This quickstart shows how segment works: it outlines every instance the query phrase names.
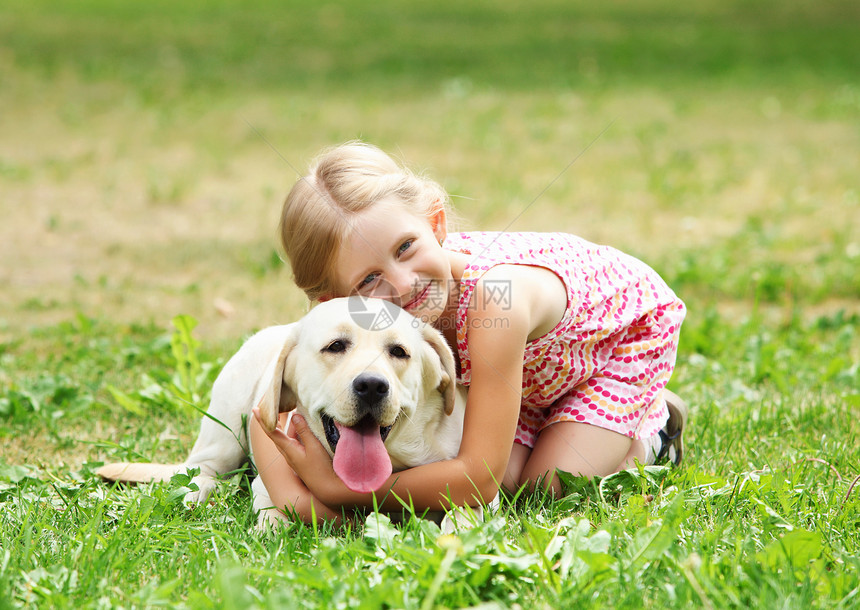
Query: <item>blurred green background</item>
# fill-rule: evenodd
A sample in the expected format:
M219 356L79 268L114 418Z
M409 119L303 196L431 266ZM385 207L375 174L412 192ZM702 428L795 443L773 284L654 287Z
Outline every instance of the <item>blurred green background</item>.
M15 1L4 3L3 41L15 65L49 79L68 69L88 81L118 81L142 97L162 101L195 93L291 91L312 88L324 93L377 89L378 93L432 95L451 78L469 79L475 86L527 91L550 88L587 90L625 86L674 87L706 85L803 87L844 84L855 80L860 69L856 38L859 10L855 2L702 1L684 4L657 1L638 3L611 1L603 3L548 1L529 2L438 2L426 5L406 2L245 2L207 0L179 6L165 1L127 3Z
M3 209L0 330L9 338L27 327L54 323L76 312L120 322L151 321L164 326L178 312L198 317L204 334L223 339L297 316L306 307L277 256L275 230L281 199L320 148L358 137L373 142L438 180L451 192L463 229L565 230L630 251L655 266L696 310L717 306L739 317L754 303L814 311L857 310L860 245L860 44L857 2L624 2L374 2L140 2L11 0L0 6L0 205Z

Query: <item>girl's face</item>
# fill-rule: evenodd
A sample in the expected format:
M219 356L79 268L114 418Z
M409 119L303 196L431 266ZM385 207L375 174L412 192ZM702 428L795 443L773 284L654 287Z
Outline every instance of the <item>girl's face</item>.
M448 257L438 241L446 236L444 210L428 218L412 212L397 199L386 199L353 216L351 233L341 246L337 259L335 283L339 296L358 294L368 297L381 298L400 306L427 323L434 323L447 307L452 291L456 288Z

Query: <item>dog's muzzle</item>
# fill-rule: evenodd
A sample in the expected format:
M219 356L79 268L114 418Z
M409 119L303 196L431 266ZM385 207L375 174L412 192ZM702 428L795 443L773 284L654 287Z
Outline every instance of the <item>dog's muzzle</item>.
M347 426L328 416L321 417L327 441L333 452L332 466L335 473L349 489L358 492L368 492L377 490L392 473L392 464L384 443L392 426L380 426L378 420L370 415L365 415L354 426Z
M326 439L332 452L335 452L340 437L340 433L334 419L322 412L321 419ZM384 426L379 426L370 415L366 415L359 423L351 427L358 428L366 428L372 426L378 427L380 436L384 443L392 429L392 425Z

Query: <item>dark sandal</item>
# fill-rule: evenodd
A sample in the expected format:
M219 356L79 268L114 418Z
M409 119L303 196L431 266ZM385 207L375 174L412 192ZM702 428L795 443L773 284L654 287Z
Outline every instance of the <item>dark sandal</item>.
M664 390L664 395L669 413L669 418L664 428L659 431L662 444L661 449L657 456L657 462L669 458L676 465L680 464L683 458L684 451L683 440L683 431L686 425L689 410L685 402L671 391ZM674 459L670 455L670 449L674 449Z

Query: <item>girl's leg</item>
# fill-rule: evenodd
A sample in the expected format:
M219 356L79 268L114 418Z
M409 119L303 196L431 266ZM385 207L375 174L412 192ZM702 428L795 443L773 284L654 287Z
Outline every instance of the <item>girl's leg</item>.
M636 467L636 461L642 464L654 464L654 455L652 443L641 440L632 440L630 449L622 461L614 471L619 471Z
M513 445L504 477L502 481L502 488L510 493L515 493L521 485L520 481L523 471L531 453L531 448L516 442Z
M633 441L629 452L617 470L634 468L636 459L643 464L652 464L664 458L677 466L681 463L684 451L683 440L683 431L688 418L688 408L685 402L674 393L664 389L663 393L669 415L668 420L660 432L648 438Z
M558 422L547 427L541 432L520 476L519 484L528 483L531 489L540 479L546 488L557 494L561 492L560 481L555 473L555 469L583 476L604 476L618 471L633 451L633 440L616 432L588 424L576 422Z

